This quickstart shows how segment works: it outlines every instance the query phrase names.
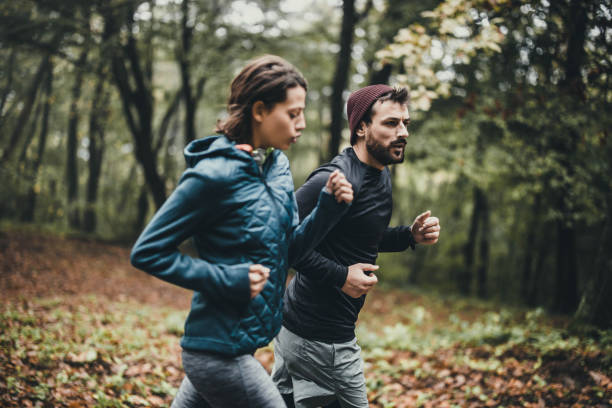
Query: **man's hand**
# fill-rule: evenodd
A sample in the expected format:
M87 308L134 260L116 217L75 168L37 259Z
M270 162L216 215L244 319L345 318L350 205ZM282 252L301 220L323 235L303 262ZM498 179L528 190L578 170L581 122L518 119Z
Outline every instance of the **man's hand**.
M251 299L258 295L263 289L268 279L269 275L270 269L259 264L253 264L255 265L250 265L249 270L250 289L251 295Z
M411 232L415 241L419 244L430 245L435 244L438 240L440 232L440 225L438 217L431 217L431 211L428 210L416 217L411 227Z
M336 170L331 173L327 181L326 186L327 191L331 194L335 196L337 203L343 201L348 204L352 202L353 198L353 192L352 185L348 181L342 172Z
M367 275L366 272L374 271L378 270L379 266L370 264L360 263L349 266L347 277L345 283L341 289L344 293L354 298L358 298L363 295L369 292L369 290L379 281L374 273Z

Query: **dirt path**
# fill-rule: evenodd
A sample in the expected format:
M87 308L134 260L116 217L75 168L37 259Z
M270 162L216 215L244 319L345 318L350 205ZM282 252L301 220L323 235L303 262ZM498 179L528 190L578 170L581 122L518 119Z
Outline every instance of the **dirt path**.
M191 295L188 291L161 281L132 267L129 262L129 249L91 240L74 239L23 231L0 231L0 299L4 302L11 302L21 298L36 297L47 297L93 293L103 295L109 299L122 301L129 299L144 303L185 309L189 307Z

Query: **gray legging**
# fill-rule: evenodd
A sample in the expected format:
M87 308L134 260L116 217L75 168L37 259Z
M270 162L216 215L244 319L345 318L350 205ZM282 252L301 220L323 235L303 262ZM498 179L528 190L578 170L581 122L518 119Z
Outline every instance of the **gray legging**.
M186 375L170 408L205 408L238 407L285 408L285 404L278 390L261 364L252 355L248 354L232 357L227 357L210 353L183 350L182 357Z

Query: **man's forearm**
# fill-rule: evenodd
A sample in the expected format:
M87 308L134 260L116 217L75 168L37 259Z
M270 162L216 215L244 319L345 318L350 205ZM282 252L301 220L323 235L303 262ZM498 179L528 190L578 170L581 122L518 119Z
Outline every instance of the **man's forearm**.
M416 242L411 232L411 226L397 226L399 227L388 228L384 231L382 240L379 244L379 252L400 252L405 250L409 247L415 250Z
M313 280L327 285L341 288L345 283L348 271L348 266L341 265L336 262L329 259L322 255L318 251L313 250L293 266L298 272Z

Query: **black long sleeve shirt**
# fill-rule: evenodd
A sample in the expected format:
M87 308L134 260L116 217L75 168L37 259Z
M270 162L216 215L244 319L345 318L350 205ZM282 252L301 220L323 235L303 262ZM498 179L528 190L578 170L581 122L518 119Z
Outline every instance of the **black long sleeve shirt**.
M316 170L296 194L301 219L307 216L315 206L318 194L332 171L341 167L357 193L351 206L316 249L294 266L298 272L289 285L285 294L283 325L305 339L334 343L350 341L355 337L355 323L365 300L365 295L355 299L340 291L345 282L349 266L358 263L375 263L379 252L394 252L404 250L410 246L414 248L414 243L409 226L388 227L392 211L392 192L390 175L388 168L380 170L362 163L352 149L348 148L331 163L337 166L327 164Z

